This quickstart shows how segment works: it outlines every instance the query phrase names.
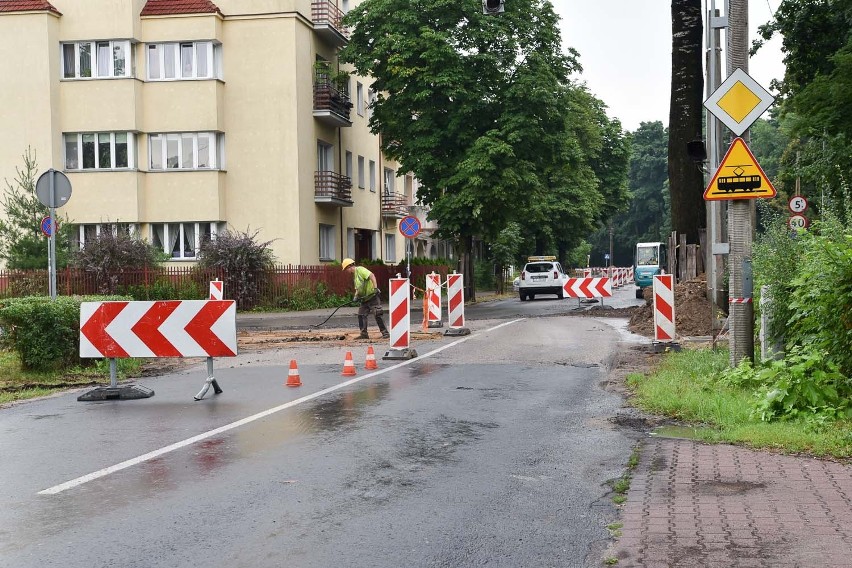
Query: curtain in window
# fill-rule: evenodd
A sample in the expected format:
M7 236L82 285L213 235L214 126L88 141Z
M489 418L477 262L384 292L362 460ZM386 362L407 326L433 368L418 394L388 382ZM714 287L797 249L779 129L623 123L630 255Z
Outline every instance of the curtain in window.
M155 44L153 45L149 45L147 50L148 56L147 61L149 78L154 79L159 79L161 76L159 52L159 45Z
M176 77L176 71L175 67L176 59L176 44L161 44L164 54L164 78L170 79Z
M63 78L74 78L76 74L76 65L75 44L63 44Z
M182 223L183 231L183 256L186 258L193 258L196 256L195 247L196 249L195 238L196 233L195 228L195 223Z
M194 47L192 43L186 43L184 44L180 44L181 70L181 76L184 78L191 78L194 76L193 69L193 57Z
M173 258L180 258L180 244L179 240L180 234L180 224L169 223L168 226L168 232L169 250Z
M166 252L167 250L165 246L165 224L154 224L153 227L152 243L154 247L161 252Z
M208 42L201 42L196 45L196 76L200 78L206 78L211 76L208 63L209 56L212 52L212 43Z
M126 76L126 55L125 51L127 44L124 42L118 42L113 45L113 56L114 76L121 77Z
M97 77L106 77L110 76L110 42L97 42Z
M92 57L92 47L91 43L86 42L79 44L79 65L80 77L91 77L92 75L91 71Z

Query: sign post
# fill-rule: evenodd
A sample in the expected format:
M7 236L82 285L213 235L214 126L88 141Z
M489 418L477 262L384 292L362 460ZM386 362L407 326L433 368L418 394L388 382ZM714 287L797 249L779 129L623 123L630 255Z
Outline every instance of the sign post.
M51 168L37 179L35 190L37 197L42 204L49 208L49 221L42 219L41 230L49 237L48 246L49 281L49 291L51 299L55 300L57 294L56 285L56 208L64 205L70 198L72 191L70 182L64 174Z
M399 232L409 241L406 245L407 267L407 279L411 277L410 263L411 249L413 246L413 239L419 235L422 229L421 222L417 217L408 215L402 218L399 223Z

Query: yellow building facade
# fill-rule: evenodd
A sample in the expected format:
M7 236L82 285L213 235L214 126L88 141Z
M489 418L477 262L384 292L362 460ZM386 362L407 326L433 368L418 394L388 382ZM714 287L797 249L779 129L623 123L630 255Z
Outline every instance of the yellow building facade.
M378 137L369 132L370 78L343 75L336 56L348 37L339 20L350 4L341 0L0 0L0 50L8 55L0 60L0 108L4 109L0 138L0 177L12 181L28 146L35 152L40 173L52 168L63 172L73 185L72 197L57 213L74 225L77 247L104 230L129 230L144 237L177 262L194 262L201 242L224 229L257 233L258 241L268 241L278 263L315 264L345 258L403 260L406 242L398 230L398 221L411 212L417 181L381 155Z

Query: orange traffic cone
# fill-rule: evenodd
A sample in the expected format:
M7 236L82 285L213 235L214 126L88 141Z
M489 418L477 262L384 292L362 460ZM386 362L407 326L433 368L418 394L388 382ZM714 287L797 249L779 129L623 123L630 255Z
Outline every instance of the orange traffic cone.
M370 370L374 370L379 368L376 361L375 356L374 350L372 345L370 345L367 351L365 365L365 369Z
M295 360L291 360L287 379L286 386L291 387L297 387L302 385L297 365Z
M352 357L351 351L346 352L344 365L342 373L343 376L356 376L356 369Z

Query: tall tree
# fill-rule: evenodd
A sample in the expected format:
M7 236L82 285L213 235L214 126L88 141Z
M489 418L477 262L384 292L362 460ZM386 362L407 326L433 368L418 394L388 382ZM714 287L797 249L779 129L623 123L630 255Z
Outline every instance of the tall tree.
M698 243L699 229L706 226L705 203L703 199L703 172L687 154L687 143L702 136L703 119L702 114L703 88L702 59L702 42L703 32L701 0L672 0L672 52L671 97L669 123L668 165L671 200L671 211L672 229L686 235L688 243Z
M431 207L430 217L439 222L441 233L466 247L473 236L492 239L523 211L528 213L524 226L533 217L550 223L555 208L576 197L571 213L583 221L599 216L601 183L587 161L580 138L585 127L594 130L593 113L568 77L579 68L574 50L562 51L557 16L547 0L513 0L500 15L483 15L480 0L366 0L348 13L345 23L355 29L340 59L353 64L358 74L373 77L376 96L370 121L372 130L382 135L382 151L421 180L420 200ZM581 225L561 228L579 239L585 233ZM580 189L576 169L584 170ZM579 195L586 187L592 196Z

